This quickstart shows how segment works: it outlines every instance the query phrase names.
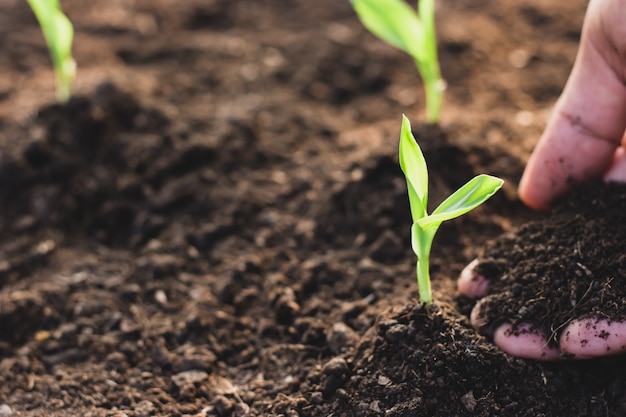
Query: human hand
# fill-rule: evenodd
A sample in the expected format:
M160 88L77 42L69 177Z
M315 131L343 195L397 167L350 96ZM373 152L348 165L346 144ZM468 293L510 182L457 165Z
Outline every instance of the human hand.
M626 352L626 323L618 321L611 321L607 319L573 319L557 332L556 329L549 329L533 328L528 324L523 323L515 327L510 323L506 322L495 327L486 320L486 310L490 308L496 299L502 300L502 294L487 295L490 281L475 271L479 261L475 260L462 271L458 281L459 292L468 298L479 299L471 312L470 319L474 327L483 333L492 337L495 344L502 350L514 356L545 361L551 361L565 359L586 359L618 354ZM557 333L561 335L555 343L549 343L550 338L555 337Z
M564 90L556 105L546 128L528 163L519 186L519 197L529 206L536 209L547 209L559 197L578 184L594 178L603 178L608 181L626 182L626 140L624 134L626 127L626 15L623 11L623 3L617 0L590 0L585 18L579 51L571 74ZM505 294L487 294L490 282L475 271L478 262L474 261L463 270L458 281L459 292L469 298L479 299L471 314L472 324L484 333L491 335L496 345L506 352L515 356L541 360L574 359L591 358L626 352L626 323L621 321L586 319L573 319L561 330L558 342L549 344L547 340L555 335L544 333L550 329L533 329L523 324L515 328L508 322L495 328L484 321L484 312L492 306L491 302L496 296L502 298Z
M573 186L590 179L604 177L609 180L626 181L626 154L622 140L626 127L626 15L623 10L623 3L617 0L591 0L586 13L579 50L574 66L564 90L554 109L543 134L529 161L519 186L519 196L529 207L546 210L556 198L570 190Z

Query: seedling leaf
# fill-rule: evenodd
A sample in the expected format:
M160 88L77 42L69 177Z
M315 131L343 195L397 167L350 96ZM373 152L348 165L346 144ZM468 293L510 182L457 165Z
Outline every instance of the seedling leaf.
M382 40L402 50L412 56L417 57L421 60L425 51L423 31L423 25L416 13L407 3L402 0L351 0L352 5L365 27Z
M419 15L423 29L423 41L420 46L424 49L427 62L437 62L437 44L436 40L434 14L435 16L435 9L434 0L418 0L418 7Z
M503 184L503 180L499 178L484 174L475 177L441 203L433 212L430 216L418 220L419 225L423 228L436 224L440 224L444 221L456 218L474 209L483 203L497 192Z
M407 180L407 184L409 192L409 198L412 216L414 222L426 215L426 210L428 198L428 174L426 162L419 146L412 135L410 122L407 117L403 115L399 152L399 160L401 168Z
M58 0L27 0L32 9L42 29L54 65L57 87L57 99L62 102L66 102L69 98L71 93L71 85L75 72L75 62L72 57L71 53L74 30L70 20L63 14Z

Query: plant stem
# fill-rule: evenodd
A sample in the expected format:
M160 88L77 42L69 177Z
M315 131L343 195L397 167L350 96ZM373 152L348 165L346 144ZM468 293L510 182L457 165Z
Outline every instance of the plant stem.
M430 305L432 302L432 294L429 267L429 261L432 242L437 229L437 227L429 230L422 230L422 232L418 238L419 242L416 253L418 258L416 268L419 295L420 303L423 305Z
M435 57L434 62L423 63L419 61L415 61L421 76L424 84L425 100L427 122L430 124L438 124L439 122L440 111L442 106L443 92L445 89L445 82L441 77L440 70L438 62Z
M441 76L438 57L437 40L435 29L435 7L434 0L420 0L418 3L418 13L423 24L424 50L424 59L418 60L417 65L424 83L426 107L426 117L429 124L438 124L442 102L443 91L445 90L445 83Z
M439 124L440 111L442 106L443 90L441 86L444 82L439 78L433 82L429 82L425 84L426 108L426 114L427 122L431 124Z
M59 69L55 69L56 81L56 95L58 102L63 103L67 103L71 95L71 76Z
M420 303L423 305L430 305L432 302L432 294L429 271L429 260L426 256L425 260L421 255L417 262L416 270L417 274L418 287Z

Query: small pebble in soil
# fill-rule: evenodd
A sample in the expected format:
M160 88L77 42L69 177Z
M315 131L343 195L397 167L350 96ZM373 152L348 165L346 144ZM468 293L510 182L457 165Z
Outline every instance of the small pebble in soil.
M335 392L345 381L349 376L350 371L347 363L344 358L336 357L328 361L323 367L323 372L326 377L324 381L322 391L324 398L330 398Z
M341 353L350 347L355 345L358 339L357 333L344 323L339 322L334 324L331 331L327 337L328 348L335 354L339 354Z
M15 414L14 413L10 406L6 404L0 404L0 417L10 417Z
M466 409L467 411L472 412L474 411L477 403L476 399L475 399L472 391L470 391L462 397L461 398L461 402Z
M392 342L396 342L405 339L408 331L408 326L401 324L395 324L388 329L385 333L385 338Z
M335 357L326 362L323 367L323 373L328 376L337 376L342 377L347 375L349 371L348 365L345 359L339 357Z
M379 385L384 386L390 385L392 383L390 379L387 377L383 375L379 375L377 381Z

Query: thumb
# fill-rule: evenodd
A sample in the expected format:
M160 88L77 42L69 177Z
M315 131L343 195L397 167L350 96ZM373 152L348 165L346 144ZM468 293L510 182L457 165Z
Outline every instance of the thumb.
M626 126L626 89L622 76L626 66L618 53L626 44L622 39L622 48L615 47L603 29L606 23L592 1L586 15L580 48L572 71L565 88L554 109L546 128L529 160L519 186L519 196L528 206L538 209L546 209L555 198L565 193L578 183L594 178L601 177L611 164L616 149L619 145ZM602 2L595 2L596 7Z

